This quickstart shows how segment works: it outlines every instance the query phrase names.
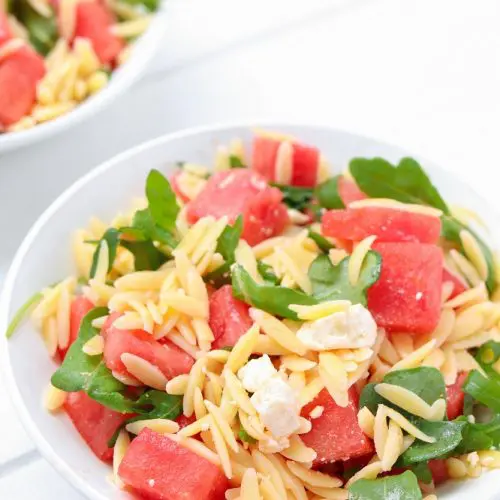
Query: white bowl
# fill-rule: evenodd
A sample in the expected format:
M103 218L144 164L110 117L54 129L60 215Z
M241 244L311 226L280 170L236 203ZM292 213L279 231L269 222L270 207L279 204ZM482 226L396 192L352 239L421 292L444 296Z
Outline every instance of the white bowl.
M176 161L187 160L211 165L215 146L238 136L249 142L252 134L250 126L219 126L193 129L162 137L123 153L94 169L68 189L52 204L33 226L19 249L7 276L0 304L0 332L5 332L9 320L21 304L36 291L74 271L70 248L70 235L75 228L85 226L92 214L109 221L118 211L128 209L132 198L143 193L146 176L152 167L167 172ZM48 357L40 337L29 322L25 322L9 342L2 337L1 365L5 372L8 388L24 424L42 454L64 477L89 498L96 500L114 500L130 498L129 494L118 491L107 479L110 469L93 455L64 415L53 417L42 408L41 397L56 366ZM264 126L270 129L288 133L319 147L338 173L351 157L358 156L380 156L395 161L408 153L396 147L363 137L332 129L271 123ZM447 200L466 204L483 216L490 228L495 229L498 222L491 207L467 186L447 172L427 161L420 160ZM465 500L474 497L483 500L498 498L500 473L496 471L463 483L445 485L441 499Z
M166 24L165 20L169 10L168 3L163 1L146 32L142 35L135 45L128 61L114 72L108 85L101 91L85 100L72 111L54 120L40 124L28 130L16 132L0 134L0 154L19 148L27 146L56 135L83 121L87 118L97 113L112 102L122 93L130 87L145 71L150 60L154 56L164 37Z

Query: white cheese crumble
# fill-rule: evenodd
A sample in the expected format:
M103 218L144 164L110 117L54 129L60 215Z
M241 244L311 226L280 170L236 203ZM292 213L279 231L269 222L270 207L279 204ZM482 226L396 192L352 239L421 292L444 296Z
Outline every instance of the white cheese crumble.
M150 479L149 478L148 483L150 487L154 487L155 483L155 480L154 479Z
M278 438L288 436L298 430L300 426L300 417L299 419L300 407L299 402L294 390L276 374L270 378L255 392L251 398L251 402L258 413L262 422L274 437Z
M278 439L270 438L263 440L259 440L258 445L259 451L266 454L279 453L284 450L288 448L290 445L289 439L285 437L282 437Z
M320 319L304 323L297 333L298 339L311 350L320 351L334 349L350 349L366 347L370 347L374 345L377 335L377 326L371 314L365 307L360 304L350 305L345 311L336 312Z
M238 376L241 381L244 388L250 392L255 392L269 379L278 373L274 367L268 355L265 355L251 360L238 371Z
M315 406L311 411L309 415L311 419L315 419L321 417L324 411L324 407L319 405L317 406Z

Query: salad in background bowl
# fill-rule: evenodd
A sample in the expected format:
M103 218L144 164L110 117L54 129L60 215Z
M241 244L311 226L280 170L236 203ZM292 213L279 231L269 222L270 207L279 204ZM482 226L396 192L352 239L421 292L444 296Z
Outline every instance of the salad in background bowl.
M426 161L415 160L397 148L365 138L325 128L278 125L265 127L280 133L257 131L244 126L203 128L163 137L120 155L89 173L64 193L37 222L24 241L9 272L0 304L0 324L7 332L3 364L16 406L42 453L81 491L92 499L151 498L195 498L202 500L271 498L436 499L496 498L498 492L500 393L499 277L494 253L496 218L489 206L453 176Z
M161 0L0 0L0 151L32 142L64 128L96 110L127 87L141 73L162 37Z

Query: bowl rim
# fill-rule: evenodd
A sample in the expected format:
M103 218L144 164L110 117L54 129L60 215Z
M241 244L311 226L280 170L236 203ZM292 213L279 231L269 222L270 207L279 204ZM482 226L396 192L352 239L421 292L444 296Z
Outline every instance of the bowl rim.
M164 144L206 133L220 133L234 129L249 128L269 128L277 130L281 128L300 128L314 130L330 131L363 140L374 141L381 145L410 154L410 151L386 141L352 131L318 123L300 122L272 119L240 122L220 122L181 129L172 133L163 134L126 150L95 166L66 189L46 208L31 227L19 247L9 267L0 291L0 371L3 375L7 391L24 428L42 457L48 461L64 479L80 493L93 500L107 500L107 497L95 492L82 477L63 461L41 432L27 409L16 382L11 364L7 338L4 333L8 326L12 291L25 256L41 230L52 217L76 192L106 171L126 160L160 144ZM455 177L458 182L463 182L462 177L419 155L412 155L420 160L432 164L432 168ZM489 200L480 195L468 185L468 189L491 206Z
M50 121L39 124L30 129L16 132L8 132L0 135L0 155L20 148L24 146L29 146L42 140L59 134L87 119L92 115L97 114L114 101L137 81L144 73L146 68L158 49L165 34L163 29L168 7L167 1L162 0L160 7L154 15L150 25L134 46L130 59L114 71L117 75L109 81L109 85L99 92L83 101L71 111Z

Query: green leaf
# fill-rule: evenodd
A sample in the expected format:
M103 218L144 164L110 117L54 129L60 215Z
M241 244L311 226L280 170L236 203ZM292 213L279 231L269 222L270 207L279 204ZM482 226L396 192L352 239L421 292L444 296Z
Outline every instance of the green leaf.
M446 388L442 374L436 368L430 367L420 367L412 369L398 370L386 374L383 379L384 383L392 384L402 387L411 391L420 397L430 405L439 399L446 399ZM375 414L379 404L384 404L400 411L401 410L386 400L375 391L376 384L371 383L364 387L360 396L359 407L367 406L370 411ZM408 417L410 416L406 412L402 412Z
M426 434L436 439L435 443L426 443L417 439L399 458L395 466L406 466L417 463L426 462L431 459L444 457L458 446L462 439L462 429L466 426L466 422L460 421L436 421L432 422L421 419L417 419L416 424L419 429Z
M320 234L310 229L308 231L308 235L316 244L321 251L325 253L328 253L330 249L334 248L334 245L327 239Z
M241 235L243 228L243 219L240 214L233 225L227 225L219 237L217 243L216 252L220 253L224 259L225 262L218 268L207 275L205 279L219 286L229 281L229 274L231 265L235 262L235 252L241 237Z
M477 401L486 406L496 413L500 413L500 385L496 380L484 377L483 375L476 370L472 370L469 374L463 386L462 390L473 397Z
M134 267L136 271L152 270L156 270L168 260L167 256L157 248L151 240L145 241L122 241L120 245L129 250L134 256Z
M53 375L51 381L54 386L66 392L84 391L91 397L105 406L122 413L132 413L134 409L133 402L122 394L127 387L113 377L110 370L105 366L102 356L87 356L82 349L85 343L100 332L91 325L93 320L108 314L108 308L100 307L91 310L83 319L79 331L78 337L70 347L62 364Z
M450 216L443 215L441 218L442 225L441 234L444 239L458 244L461 253L465 254L460 237L460 233L463 229L467 230L475 237L486 260L488 271L488 275L485 283L490 295L495 290L495 269L494 260L492 252L488 246L471 228Z
M411 158L402 158L397 167L382 158L355 158L350 161L349 169L360 189L370 197L395 199L401 202L407 203L428 205L442 210L444 214L449 214L449 209L437 190L433 185L423 169L417 161Z
M117 249L120 239L120 231L114 228L108 228L105 232L101 239L99 241L93 255L92 263L90 271L90 278L94 278L97 268L100 251L102 247L103 241L106 241L108 248L108 272L112 269L114 261L116 257Z
M279 285L280 281L276 275L273 271L272 266L269 265L259 260L257 263L257 269L259 273L267 284L272 285Z
M367 299L366 295L368 288L374 284L378 279L381 271L381 255L374 251L369 251L366 256L362 266L358 280L355 285L351 285L348 276L349 257L344 258L337 266L334 266L328 256L323 254L318 256L312 263L309 269L308 273L313 289L313 296L320 302L331 300L338 300L342 299L349 300L353 303L367 304Z
M236 155L230 155L229 158L230 169L239 168L246 168L246 166L241 159L241 158Z
M494 367L496 363L500 357L500 343L492 341L490 341L481 346L478 350L475 356L476 360L489 378L493 379L500 383L500 373L497 372Z
M311 188L301 187L271 183L271 185L281 190L283 194L283 202L290 208L295 209L301 211L308 207L312 200L313 196L313 189Z
M257 440L248 434L246 430L242 427L241 427L238 433L238 435L239 439L243 442L246 442L250 444L256 444L257 442Z
M342 175L337 175L327 180L321 184L316 187L314 194L320 206L327 209L341 209L346 207L340 196L338 184L340 179L342 178Z
M274 315L296 320L298 319L297 314L289 309L289 305L293 304L308 305L314 305L318 303L316 299L299 291L284 287L265 284L257 284L248 273L241 265L235 265L232 270L232 279L233 295L239 299L255 307Z
M167 245L172 248L176 248L177 241L171 232L156 224L149 209L145 209L135 212L131 228L121 228L122 231L137 240L151 240L158 241L159 243Z
M13 5L13 13L28 31L29 41L36 51L45 56L51 51L58 39L58 33L56 17L55 13L52 9L52 16L46 17L41 15L31 6L27 0L17 0Z
M407 471L402 474L395 476L390 476L371 480L361 479L353 483L349 488L349 500L422 500L422 495L418 483L417 478L412 471Z
M155 224L167 231L174 231L176 227L176 220L180 209L177 203L175 194L168 180L157 169L152 169L147 177L146 186L146 196L148 200L148 207Z
M11 338L19 326L25 318L31 311L41 300L43 296L42 292L36 292L20 307L14 315L7 329L5 334L7 338Z
M122 0L123 2L133 6L144 6L148 11L152 12L157 10L160 4L160 0Z
M416 476L419 481L425 484L430 484L433 480L432 473L427 463L428 462L421 462L413 465L409 468Z
M488 423L472 423L467 420L467 417L459 417L457 420L466 422L462 435L462 441L455 451L454 454L464 454L476 451L487 450L493 447L498 447L500 444L500 415L496 414Z

